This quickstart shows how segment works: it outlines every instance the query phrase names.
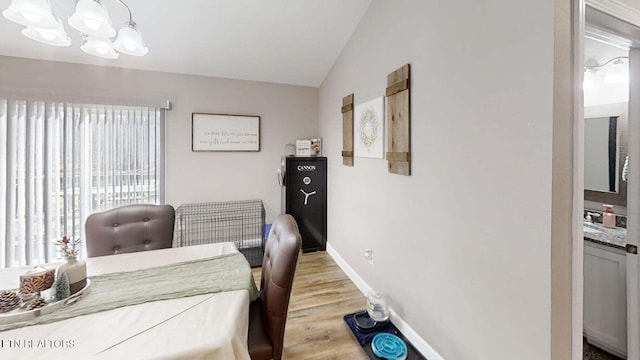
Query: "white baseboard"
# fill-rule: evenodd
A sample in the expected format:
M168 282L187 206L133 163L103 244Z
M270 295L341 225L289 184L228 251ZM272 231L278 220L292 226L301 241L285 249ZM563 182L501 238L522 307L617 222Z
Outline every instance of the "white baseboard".
M420 353L430 360L445 360L429 344L416 333L405 320L400 317L391 307L390 309L390 318L393 323L406 337ZM351 280L365 296L371 288L357 273L336 251L328 242L326 246L326 251Z
M365 296L371 288L335 250L330 243L326 243L326 251L351 280Z

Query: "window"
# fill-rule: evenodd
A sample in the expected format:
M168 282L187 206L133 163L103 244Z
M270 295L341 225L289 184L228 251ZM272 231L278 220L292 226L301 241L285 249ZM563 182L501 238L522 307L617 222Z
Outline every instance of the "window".
M53 242L63 236L84 238L84 223L88 214L132 203L160 203L162 199L163 130L164 110L158 108L77 104L35 101L0 100L0 244L4 256L0 256L0 268L44 263L58 259Z

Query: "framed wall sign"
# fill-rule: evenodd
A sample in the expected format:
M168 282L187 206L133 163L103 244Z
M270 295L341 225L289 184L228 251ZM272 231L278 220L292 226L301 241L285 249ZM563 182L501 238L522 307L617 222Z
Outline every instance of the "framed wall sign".
M199 113L192 113L192 151L260 151L260 116L216 114Z
M295 156L310 156L311 154L311 140L307 139L300 139L296 140L296 147Z

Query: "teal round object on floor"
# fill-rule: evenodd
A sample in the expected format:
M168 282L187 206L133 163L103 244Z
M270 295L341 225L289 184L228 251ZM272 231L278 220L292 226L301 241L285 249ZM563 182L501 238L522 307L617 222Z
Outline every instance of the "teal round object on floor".
M407 355L407 347L403 340L392 334L386 333L381 333L376 335L373 339L371 344L374 354L379 357L390 360L396 360L405 359Z

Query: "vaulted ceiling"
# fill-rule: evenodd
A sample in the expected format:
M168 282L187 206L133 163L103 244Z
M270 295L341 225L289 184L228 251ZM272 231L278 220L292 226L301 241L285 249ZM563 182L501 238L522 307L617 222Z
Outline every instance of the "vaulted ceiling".
M319 86L354 31L372 0L125 0L150 52L142 58L121 54L119 59L110 60L94 57L81 51L82 38L78 32L67 25L66 20L74 11L75 0L49 0L56 16L60 17L73 43L68 47L56 47L35 42L21 35L22 27L0 16L0 55L126 68L300 85ZM128 20L128 12L115 0L102 0L117 30ZM0 0L0 9L6 9L12 0Z

